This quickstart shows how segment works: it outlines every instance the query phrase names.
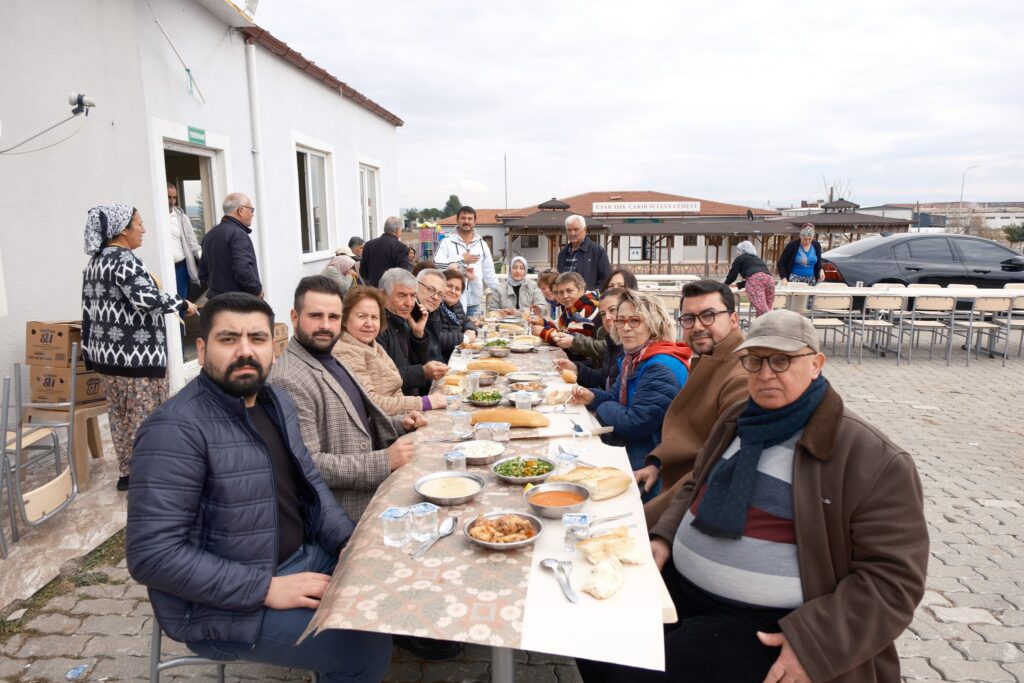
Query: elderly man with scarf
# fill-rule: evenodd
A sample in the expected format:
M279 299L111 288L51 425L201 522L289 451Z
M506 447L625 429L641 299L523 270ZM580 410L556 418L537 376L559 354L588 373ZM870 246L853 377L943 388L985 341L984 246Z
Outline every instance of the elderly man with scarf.
M924 592L929 547L920 480L910 455L849 409L821 373L826 360L811 322L797 313L779 309L754 320L747 340L736 349L747 375L750 397L722 415L697 459L693 480L682 487L671 505L651 531L651 550L673 597L680 620L665 633L666 672L652 672L581 662L583 680L669 680L863 683L900 680L899 659L893 642L906 629Z

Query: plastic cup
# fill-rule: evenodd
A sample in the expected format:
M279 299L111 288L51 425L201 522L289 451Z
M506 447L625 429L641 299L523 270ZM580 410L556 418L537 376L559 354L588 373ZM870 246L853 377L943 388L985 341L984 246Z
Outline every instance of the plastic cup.
M458 436L462 436L471 432L470 415L468 411L451 411L448 414L452 421L452 430L454 435Z
M445 452L444 457L446 470L451 471L466 471L467 467L466 454L459 450Z
M575 469L577 463L578 457L576 454L562 452L560 449L553 457L556 469L556 474L564 474Z
M393 547L401 547L407 544L410 538L410 528L411 520L408 508L393 507L386 510L380 514L383 530L383 541L386 546Z
M423 502L409 508L410 518L411 516L410 533L412 540L420 542L426 541L434 537L438 532L438 512L439 508L435 504L427 502Z
M586 539L589 535L590 515L583 513L564 513L562 519L564 530L564 540L563 551L570 553L576 553L576 543Z
M480 390L480 374L475 372L471 372L465 375L465 386L467 395L468 395Z
M464 362L468 363L472 358L472 353L473 353L471 349L460 349L459 351L460 357Z
M530 396L520 396L516 395L514 399L514 404L516 409L523 410L532 410L532 402Z
M457 395L450 395L446 396L446 408L449 412L454 411L459 411L461 408L463 399L461 395L455 394Z

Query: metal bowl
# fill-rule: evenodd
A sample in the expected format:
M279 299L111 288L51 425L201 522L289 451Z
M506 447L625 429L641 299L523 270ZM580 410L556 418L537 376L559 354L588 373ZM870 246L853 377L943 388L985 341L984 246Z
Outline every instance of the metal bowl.
M515 324L522 325L524 321L522 317L518 316L510 316L501 318L501 322L507 324Z
M479 475L473 473L453 471L442 471L426 475L418 479L414 485L414 491L430 502L443 506L464 504L481 493L486 485L485 479ZM422 485L427 481L444 478L461 478L468 479L479 485L479 489L471 494L453 497L441 497L427 494L422 491Z
M506 377L511 382L540 382L542 379L542 374L538 372L524 371L510 372Z
M509 404L514 406L517 398L529 398L531 406L536 406L542 403L545 398L543 393L526 391L516 391L508 393L504 396L504 400Z
M463 528L464 535L471 542L487 549L499 551L518 549L534 543L544 531L544 524L540 518L532 514L518 511L498 511L482 514L466 522ZM525 540L509 543L498 543L482 541L471 536L469 532L480 521L504 516L505 515L514 515L530 522L535 532L533 536Z
M530 459L542 461L551 465L551 470L545 474L528 477L516 477L499 474L496 469L505 462L519 458L524 458L524 456L514 456L499 460L491 466L492 473L501 481L512 484L524 484L531 483L536 484L544 481L554 473L555 467L555 463L549 459L544 457L527 457L524 459Z
M562 514L579 512L587 503L591 495L589 489L581 485L568 482L551 482L537 485L524 492L523 497L535 513L547 518L561 519ZM545 506L534 503L531 499L536 495L546 491L564 491L578 494L583 496L583 500L579 503L567 506Z
M514 382L509 384L509 388L514 391L539 392L543 392L546 386L546 385L541 382Z
M467 465L475 466L488 465L499 459L506 449L506 445L497 441L483 439L479 440L471 440L461 444L453 450L460 450L466 453L466 459ZM475 444L483 444L480 447L482 453L486 449L492 453L485 455L470 455L470 451L475 448Z
M530 353L535 351L535 346L531 345L525 345L512 343L508 348L509 351L515 353Z
M474 406L479 407L494 407L500 404L504 399L500 398L495 400L480 400L466 399L466 402Z
M496 346L494 347L488 347L487 352L490 357L501 358L508 357L511 351L510 347L506 346Z
M482 387L493 385L498 376L497 372L489 370L479 370L475 371L471 371L479 374L479 385Z

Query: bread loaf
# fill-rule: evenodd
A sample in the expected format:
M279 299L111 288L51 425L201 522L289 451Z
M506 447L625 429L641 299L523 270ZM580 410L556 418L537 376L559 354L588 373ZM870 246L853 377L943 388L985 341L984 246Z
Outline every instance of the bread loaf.
M561 378L565 383L570 384L574 384L577 382L578 376L576 372L564 368L561 372Z
M449 373L445 378L445 384L451 386L462 386L464 374L460 373Z
M600 600L607 599L616 593L624 584L624 572L620 563L613 558L602 561L594 568L590 577L581 590Z
M642 564L644 560L643 556L625 527L618 528L591 538L578 542L575 547L594 565L609 559L614 559L622 563L638 565Z
M511 372L514 372L519 369L515 364L502 360L490 358L486 359L480 359L471 361L466 368L470 371L492 371L496 372L500 375L505 375Z
M550 477L549 481L562 481L581 484L587 487L593 500L602 500L615 497L629 488L633 478L617 468L609 467L594 468L588 467L578 467L566 473Z
M572 397L572 387L559 387L551 390L545 395L545 403L548 405L558 405L567 403Z
M549 426L550 422L546 416L533 410L522 410L514 408L493 408L476 411L471 417L471 424L476 424L484 422L505 422L510 423L512 427L527 427L536 428Z

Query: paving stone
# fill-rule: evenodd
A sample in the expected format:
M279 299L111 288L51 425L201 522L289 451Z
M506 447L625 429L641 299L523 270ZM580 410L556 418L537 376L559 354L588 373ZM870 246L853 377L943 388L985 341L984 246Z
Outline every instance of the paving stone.
M6 642L0 642L0 655L9 656L13 656L23 645L27 635L23 633L16 633L9 637Z
M8 657L0 657L0 676L7 677L11 679L18 679L30 664L30 660L20 659L16 659Z
M420 662L395 661L393 660L384 680L390 683L412 683L420 681L423 676Z
M140 584L132 583L127 586L123 597L131 599L143 600L147 601L149 600L148 589Z
M68 634L75 633L80 623L79 619L56 613L44 613L32 619L26 624L26 628L46 634Z
M969 624L999 624L998 620L987 610L967 607L955 607L949 608L936 606L931 608L937 619L944 622L962 623Z
M131 613L134 607L134 601L120 600L112 598L101 598L99 599L84 599L79 601L72 611L74 614L91 615L125 615Z
M118 567L104 567L101 571L109 577L111 581L123 582L132 581L131 577L126 567L116 566Z
M91 680L89 672L96 664L96 659L82 659L56 658L54 659L37 659L23 672L22 681L66 681L65 674L74 667L86 664L89 668L79 680Z
M1001 666L1014 676L1016 681L1020 682L1024 681L1024 663L1008 663Z
M123 596L128 586L124 584L102 583L83 586L76 588L76 594L81 597L96 598L119 598Z
M928 663L927 659L919 657L915 657L905 658L901 657L900 663L901 667L901 674L905 680L942 680L941 675L933 668Z
M124 656L118 656L112 658L99 661L92 673L89 680L97 680L148 679L149 671L149 656L144 657ZM177 674L193 667L184 667L180 669L174 669L161 674L161 681L172 679L171 672Z
M77 602L77 598L72 595L61 595L52 599L44 605L41 611L45 612L50 611L71 612Z
M31 636L26 639L23 645L15 656L19 658L50 657L74 657L80 655L88 639L87 635L48 635L46 636Z
M957 607L971 607L980 608L995 612L999 612L1009 609L1013 609L1013 605L1009 602L999 595L985 593L981 594L969 593L950 593L948 599Z
M148 620L148 617L134 616L106 615L102 616L88 616L79 628L81 633L100 635L138 635L143 632L143 628Z
M925 658L948 657L952 658L960 654L947 641L938 639L932 640L924 640L906 634L896 640L896 648L901 659L905 657L910 658L921 657Z
M1020 628L1009 627L1005 626L995 626L983 624L976 624L971 627L983 636L985 640L991 643L1018 643L1022 641L1022 632Z
M971 592L980 593L992 593L1006 596L1009 595L1019 595L1024 594L1024 586L1013 581L1003 580L983 580L966 578L961 581Z
M994 662L987 661L983 662L977 662L960 659L937 659L930 660L930 664L938 670L943 676L944 680L951 681L984 681L988 683L995 683L999 681L1014 681L1014 677L1007 671Z
M454 662L427 662L422 665L422 683L450 683L455 681L468 683L473 682L488 683L490 680L489 665L482 662Z
M1024 611L1020 610L1004 610L996 615L1000 621L1002 623L1007 626L1024 626ZM1022 642L1024 642L1024 634L1022 634Z
M583 680L579 673L578 669L575 664L568 666L559 665L554 668L559 681L559 683L583 683Z
M975 661L983 661L988 660L1005 663L1024 661L1024 652L1014 643L994 643L970 641L953 642L954 647L964 653L968 659Z
M570 657L538 652L529 651L528 654L528 663L533 664L568 665L573 663L574 659Z
M105 636L101 635L92 637L86 644L83 652L84 656L108 657L137 656L148 657L150 650L150 642L148 638L127 638L123 636ZM165 652L164 656L171 656Z

